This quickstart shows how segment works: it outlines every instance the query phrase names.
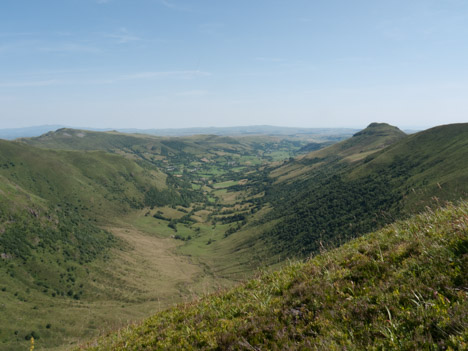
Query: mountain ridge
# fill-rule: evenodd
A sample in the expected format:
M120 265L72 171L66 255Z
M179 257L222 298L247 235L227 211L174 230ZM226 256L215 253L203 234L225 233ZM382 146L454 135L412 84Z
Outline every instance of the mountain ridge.
M454 126L442 126L400 138L392 144L383 148L375 148L373 153L355 162L342 162L343 157L329 157L304 159L302 156L272 171L272 184L266 188L266 201L272 204L272 211L266 215L266 221L277 221L274 227L262 233L260 240L277 252L287 252L306 255L320 250L320 241L338 244L397 219L403 218L428 206L437 206L437 201L454 201L465 198L468 193L468 162L465 156L468 154L468 123ZM311 154L323 153L327 156L331 149L347 145L356 151L355 143L345 141ZM298 168L302 171L280 181L275 180L281 177L285 174L277 171L283 168L288 171ZM419 145L409 147L410 142ZM360 137L367 137L363 132ZM382 164L377 167L377 161ZM433 135L441 136L436 139Z
M204 127L182 128L148 129L126 128L103 128L81 127L75 127L60 125L42 125L19 128L8 128L0 129L0 139L5 139L10 140L27 137L37 137L48 132L55 131L62 128L101 132L112 131L118 131L122 133L133 134L143 134L157 136L169 136L176 137L189 136L203 134L211 134L223 136L258 135L275 135L279 136L309 134L321 134L330 136L343 134L349 136L358 130L354 128L306 128L286 127L265 125L249 126L223 127Z

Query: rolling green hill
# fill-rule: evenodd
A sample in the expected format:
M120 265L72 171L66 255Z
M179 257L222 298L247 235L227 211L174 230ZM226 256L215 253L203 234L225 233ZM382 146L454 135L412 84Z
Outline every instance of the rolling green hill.
M34 148L21 143L4 141L0 141L0 174L26 191L42 198L55 205L63 205L67 203L75 206L79 206L81 210L103 217L109 212L125 211L132 207L144 207L144 192L153 186L161 190L166 188L166 175L155 168L145 168L125 158L102 152L80 152L47 150Z
M100 132L63 128L54 132L50 132L35 138L24 138L20 140L33 146L55 149L72 150L105 150L111 152L125 152L132 153L145 151L159 153L171 153L183 152L194 153L200 153L205 152L211 148L214 144L218 144L222 147L227 147L231 144L241 144L233 138L213 135L181 137L160 137L141 134L128 134L116 132ZM203 141L207 141L205 147Z
M63 128L54 132L50 132L35 138L24 138L20 140L33 146L55 149L78 150L104 150L110 152L126 153L135 156L159 155L164 157L188 154L203 157L210 157L220 152L231 153L239 153L250 152L254 149L260 150L265 148L263 144L275 144L283 140L290 141L285 137L263 136L248 137L240 136L236 137L211 135L197 135L181 137L161 137L142 134L128 134L116 132L96 132ZM304 145L307 139L303 141L294 140L298 147Z
M271 205L272 209L259 223L275 223L271 228L262 231L261 240L268 251L291 255L306 255L319 251L322 246L338 245L390 222L417 212L429 205L437 206L437 200L456 200L467 197L468 189L468 124L442 126L408 136L388 125L371 124L368 128L350 139L288 163L270 173L272 184L264 187L266 195L263 200ZM293 169L305 168L295 174L289 173L287 180L283 176ZM359 159L353 155L360 154L363 149L368 156ZM256 238L249 237L244 245L252 245ZM372 153L368 154L369 147Z
M51 132L35 138L24 138L20 140L30 145L43 148L70 150L102 150L108 152L122 154L128 157L152 163L172 174L174 170L181 171L185 169L203 168L206 172L206 163L216 163L221 169L225 163L236 164L241 167L286 159L300 153L302 147L313 141L319 148L347 137L350 132L338 130L334 133L317 131L317 134L291 135L238 135L234 136L212 135L194 135L182 137L160 137L152 135L138 134L128 134L116 132L97 132L64 128Z
M391 187L403 194L403 209L409 213L423 209L428 203L428 199L436 197L440 200L455 200L466 196L468 189L468 123L441 126L429 129L409 136L380 152L370 155L364 160L364 164L352 170L348 179L357 179L375 174L384 174L392 179Z
M36 347L65 349L106 330L121 327L177 302L211 291L216 287L226 287L249 277L261 266L270 270L280 267L291 257L304 258L336 246L417 212L428 206L436 207L446 200L455 201L466 197L468 190L468 124L442 126L407 136L397 128L382 123L374 123L349 139L293 159L308 140L266 136L242 136L234 137L207 135L174 138L63 129L39 137L12 142L0 141L0 307L0 349L13 350L26 346L30 335L41 336ZM321 145L332 140L315 140ZM20 320L14 320L16 315L25 316Z
M304 157L305 159L322 158L333 156L351 160L352 162L360 159L364 156L386 147L405 137L407 135L396 127L390 125L385 123L371 123L367 128L354 134L352 137L323 150L308 154Z
M142 168L133 162L120 157L100 152L80 153L37 149L20 143L0 141L0 177L2 185L0 201L1 221L0 251L13 263L20 265L30 259L41 257L47 252L82 264L94 258L113 241L111 236L97 227L97 221L102 225L110 215L115 216L126 213L135 208L142 208L145 204L144 192L152 187L166 189L165 176L156 170Z
M20 342L34 331L36 336L41 335L48 348L62 344L66 338L96 333L96 328L76 327L76 319L87 323L88 317L95 321L103 316L102 312L89 313L81 307L100 301L113 302L132 301L127 295L135 292L135 287L127 283L124 287L117 279L120 275L110 269L120 267L116 262L119 252L134 252L128 240L123 240L107 229L119 219L147 207L152 200L150 195L171 194L164 199L171 202L182 197L178 190L166 182L167 176L152 165L140 165L124 157L99 151L85 152L38 149L20 142L0 141L0 306L0 350L17 350ZM116 317L106 312L111 320Z
M306 179L310 172L319 167L323 168L324 166L329 167L338 163L343 163L356 162L388 146L405 137L407 135L396 127L383 123L371 123L368 127L361 131L356 133L350 138L325 148L311 152L303 156L299 156L295 161L287 164L273 171L272 175L279 181L287 181L290 179L295 180L303 174Z
M279 158L302 145L271 137L235 139L215 136L196 136L182 139L157 138L146 136L91 132L63 129L38 138L14 142L0 141L0 252L2 256L0 262L1 289L0 302L4 307L0 319L0 349L15 350L30 336L40 337L42 347L49 349L75 343L82 338L95 336L101 328L120 326L195 293L212 290L214 286L231 284L232 278L226 279L214 270L223 254L208 244L223 238L239 208L223 197L228 186L239 183L245 170L254 171L270 159ZM246 255L245 261L237 267L243 276L253 270ZM234 259L224 259L221 264L232 267ZM25 316L20 320L14 320L15 315Z
M367 350L390 349L411 350L434 349L465 350L468 346L468 302L466 289L468 284L468 205L464 202L459 206L453 206L420 215L404 222L398 222L379 231L355 240L331 252L324 252L305 263L294 263L276 272L265 274L230 291L220 292L157 314L139 325L126 328L94 342L85 350L158 350L162 349L209 350L339 350Z

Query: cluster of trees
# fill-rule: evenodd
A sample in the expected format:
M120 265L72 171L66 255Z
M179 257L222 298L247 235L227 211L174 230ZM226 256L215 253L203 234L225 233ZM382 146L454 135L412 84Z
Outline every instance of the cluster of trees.
M150 207L175 206L179 205L181 206L188 207L195 202L203 202L205 199L204 195L199 191L193 190L191 184L185 180L180 180L175 177L169 176L166 181L168 188L162 190L152 187L145 192L144 203L145 205Z
M76 261L81 264L92 261L115 242L114 237L109 233L99 228L76 212L73 208L64 207L52 209L42 214L39 210L24 211L20 213L8 214L0 210L0 221L4 223L3 232L0 236L0 251L17 259L26 260L39 251L49 251L62 252L67 259Z
M108 248L117 245L117 239L110 233L99 228L91 221L83 217L72 207L62 205L62 207L56 207L46 210L42 208L31 209L12 213L0 207L0 221L3 231L0 235L0 252L3 256L0 260L0 269L11 277L24 283L41 292L53 296L63 296L75 299L81 299L83 292L83 280L79 277L84 277L88 275L87 264L97 259L108 259ZM14 295L21 301L25 299L22 294Z
M385 224L393 221L399 215L400 211L398 204L402 196L393 186L389 178L383 174L376 174L349 181L342 175L337 174L330 176L323 174L317 179L309 180L280 187L271 187L265 199L274 205L274 209L264 220L282 219L274 227L263 235L264 240L275 242L274 248L279 252L299 253L305 255L319 251L323 245L330 246L336 246L352 238L373 230Z

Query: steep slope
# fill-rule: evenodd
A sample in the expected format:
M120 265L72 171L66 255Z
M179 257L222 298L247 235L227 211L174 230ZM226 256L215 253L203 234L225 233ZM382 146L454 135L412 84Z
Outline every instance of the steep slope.
M368 127L361 131L356 133L350 138L327 147L298 157L292 162L286 164L273 171L272 175L279 182L292 180L293 181L302 175L306 178L308 173L317 168L329 167L358 161L388 146L405 137L407 135L396 127L383 123L371 123ZM313 144L311 147L321 148Z
M33 267L21 263L49 254L52 258L55 252L58 259L83 264L97 257L99 252L113 243L112 236L97 227L95 221L104 223L107 216L126 213L132 208L144 206L144 190L152 186L165 187L163 175L155 170L145 170L134 163L120 157L98 153L57 152L50 150L40 150L15 142L0 141L0 177L2 186L0 200L0 252L9 259L1 262L8 262L21 270L25 269L25 274L31 274Z
M375 174L385 174L392 179L392 186L395 190L399 190L404 195L403 208L408 212L423 209L428 203L428 198L437 197L441 200L451 200L464 197L467 193L468 175L468 123L441 126L411 135L406 138L382 151L367 157L362 165L352 170L349 175L348 179L357 179Z
M309 154L304 157L306 159L323 158L332 156L354 161L362 159L364 155L367 155L388 146L405 137L407 135L396 127L390 125L385 123L371 123L368 127L363 130L356 133L350 138L343 141L323 150Z
M148 200L146 194L151 188L166 192L165 175L157 170L144 168L125 158L100 152L83 153L35 149L22 143L0 141L0 248L2 268L24 275L27 279L40 280L50 274L50 281L60 274L63 269L56 265L57 260L82 265L104 255L106 250L115 244L115 238L98 227L106 224L110 218L121 216L136 208L143 208ZM53 288L63 294L63 289L59 285L60 279L57 279ZM39 279L37 275L37 267L47 273ZM51 268L56 269L55 273L51 274Z
M119 156L98 152L85 152L59 151L39 149L21 143L4 141L0 140L0 174L26 191L42 198L55 205L63 205L67 203L102 218L109 212L125 211L132 207L142 207L144 203L144 194L151 186L162 190L166 188L166 175L155 168L143 167L134 162Z
M105 272L112 262L112 268L120 267L112 260L121 252L130 252L130 245L103 228L121 217L145 206L149 199L144 194L152 188L167 193L166 176L155 168L144 167L120 156L96 152L59 151L38 149L19 142L0 141L0 350L17 350L20 342L33 331L42 336L48 347L64 342L65 336L81 337L86 333L93 335L93 328L76 330L76 320L101 319L103 314L86 312L83 306L103 300L107 302L126 298L125 289L136 289L130 285L120 287L118 281L111 282L118 277L118 272ZM69 321L75 317L74 327ZM112 280L104 285L105 280Z
M468 205L463 202L459 207L452 206L415 217L408 221L396 223L377 232L351 242L331 252L324 252L307 262L293 264L277 272L265 274L230 291L217 293L157 314L140 325L127 328L94 343L86 350L148 350L171 349L230 350L302 350L306 349L327 350L341 349L354 350L399 349L409 350L422 349L466 349L468 336L468 302L466 290L468 286Z
M3 339L13 351L18 347L11 340L25 339L41 321L42 342L50 342L49 336L61 334L58 330L49 331L44 317L68 309L72 300L80 328L73 328L73 317L60 315L74 341L85 335L96 335L100 321L115 313L113 321L119 326L128 314L134 320L157 308L159 300L164 306L215 286L249 276L258 266L280 264L290 257L306 257L325 248L333 247L410 214L431 203L434 194L440 199L457 199L466 197L468 183L466 179L467 125L443 126L429 131L401 138L401 132L387 125L373 124L338 147L321 150L312 157L290 161L272 172L273 152L279 158L289 158L291 151L301 147L274 138L198 136L172 139L125 135L117 133L96 133L90 136L88 146L82 131L61 130L49 135L52 149L31 147L24 142L0 142L0 254L0 277L8 292L0 296L0 303L7 307L0 316L0 324L7 332ZM32 316L18 326L7 323L15 314ZM97 148L101 150L59 150L55 148ZM292 165L301 172L281 172ZM106 302L113 307L111 313L104 311ZM94 316L84 313L97 308L99 312ZM54 346L63 342L63 336L53 341ZM61 140L74 140L67 146L61 142L54 143ZM383 147L395 138L400 140L389 146Z
M305 168L286 180L274 181L284 176L282 171L275 170L271 173L274 184L266 188L264 200L271 204L272 210L264 216L261 222L274 224L268 229L257 231L263 233L261 239L268 249L278 254L305 255L319 251L322 245L337 245L380 226L416 212L428 205L437 204L434 196L443 200L457 200L468 195L468 166L466 155L468 155L468 123L438 127L408 136L377 152L373 140L378 133L371 133L378 126L373 125L349 140L312 154L326 155L322 158L301 159L291 162L292 167ZM368 145L373 145L374 153L359 161L348 163L343 155L352 155L357 149L366 149ZM244 245L251 245L257 239L250 237ZM339 149L342 156L333 156ZM347 145L353 152L343 149ZM288 164L280 168L290 168Z

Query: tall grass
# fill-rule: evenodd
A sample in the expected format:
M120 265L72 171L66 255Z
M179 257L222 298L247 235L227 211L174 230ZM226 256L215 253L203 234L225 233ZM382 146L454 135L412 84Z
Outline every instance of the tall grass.
M391 349L414 350L467 350L468 335L468 203L462 203L457 206L451 205L435 211L430 210L407 221L398 222L379 231L352 241L339 248L319 255L304 263L292 263L279 271L264 274L229 291L222 291L157 314L139 325L133 326L96 341L93 346L82 347L91 350L160 350L169 349L194 350L309 350L387 350Z

